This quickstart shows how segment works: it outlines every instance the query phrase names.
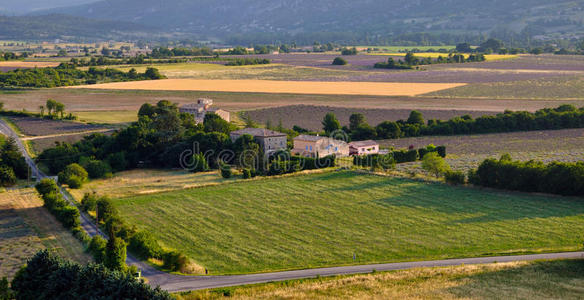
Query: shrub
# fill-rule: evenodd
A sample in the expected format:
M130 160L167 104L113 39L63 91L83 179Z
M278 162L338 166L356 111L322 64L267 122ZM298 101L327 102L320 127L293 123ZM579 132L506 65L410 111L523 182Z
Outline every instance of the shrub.
M422 168L435 176L439 176L445 173L450 170L450 166L446 162L445 160L436 153L432 152L425 155L424 159L422 161Z
M56 192L58 191L58 187L55 181L47 178L45 178L35 185L36 190L40 193L38 194L44 195L52 192Z
M250 179L252 177L251 170L249 169L243 169L242 172L243 178L246 179Z
M0 184L5 187L10 186L16 184L17 179L13 169L7 166L0 166Z
M184 270L188 266L189 262L188 258L183 254L177 251L170 251L163 254L163 268L173 271L179 271Z
M97 160L92 160L87 163L86 168L89 178L94 179L102 178L106 177L106 175L112 172L110 165L105 162Z
M105 197L101 197L97 202L97 212L98 212L97 216L98 222L106 222L111 218L117 215L117 213L112 201L109 198Z
M84 196L81 201L81 206L82 210L86 212L91 211L95 211L97 207L97 204L98 198L96 193L85 193Z
M446 147L444 146L440 146L436 147L436 150L439 156L443 158L445 158L447 155L446 151Z
M76 207L68 205L59 209L56 211L57 215L57 219L62 223L65 228L69 229L74 228L80 226L80 215L79 211Z
M69 179L70 179L74 176L78 178L79 179L74 181L81 181L81 183L87 180L88 178L88 174L86 170L80 165L76 163L71 163L73 164L68 165L63 171L58 174L58 179L60 183L69 184ZM75 185L78 182L74 182Z
M97 264L98 263L103 263L103 262L105 258L105 251L107 243L107 241L102 237L98 235L95 235L91 240L88 246L88 247L87 251L93 256Z
M232 171L231 167L227 165L222 165L220 169L221 176L226 179L228 179L232 177Z
M154 237L148 232L140 231L132 236L129 240L128 249L139 258L145 260L152 258L162 258L163 250Z
M347 61L344 59L340 57L337 57L333 60L332 65L347 65Z
M461 185L465 184L466 180L465 175L463 172L459 171L446 171L444 175L445 175L445 179L447 183L455 185Z
M121 271L125 269L126 265L125 263L126 259L126 243L121 239L116 237L115 234L110 234L109 240L107 241L104 260L103 263L108 269Z
M193 172L203 172L209 170L209 166L207 160L203 154L201 153L199 154L197 154L193 155Z
M83 184L83 180L79 177L75 175L72 175L67 179L66 184L72 189L77 189L81 188Z

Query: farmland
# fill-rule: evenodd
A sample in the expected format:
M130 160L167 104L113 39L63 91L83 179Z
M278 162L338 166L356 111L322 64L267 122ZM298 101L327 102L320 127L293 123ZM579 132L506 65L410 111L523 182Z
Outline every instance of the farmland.
M150 231L166 246L182 251L213 274L243 273L324 266L445 258L577 249L580 245L580 233L584 227L584 204L578 199L512 194L457 187L348 172L335 172L275 179L269 179L118 199L114 203L129 223Z
M119 90L139 90L204 91L233 92L264 93L287 94L346 95L404 96L413 96L461 86L465 84L451 83L390 83L368 82L313 82L299 81L295 82L259 80L211 80L167 79L169 80L141 81L91 85L90 89ZM76 88L87 88L87 86L80 86Z
M557 161L571 162L584 160L584 134L582 129L567 129L565 130L558 130L489 134L462 136L450 136L430 137L408 138L384 141L380 144L385 147L393 147L397 149L407 148L411 145L422 147L429 144L446 145L448 153L447 162L455 169L466 171L475 167L486 158L497 158L506 153L510 154L514 159L523 161L534 160L546 162ZM414 169L421 171L418 163L399 165L399 170L409 170Z
M366 118L369 124L374 126L384 121L394 121L407 119L411 111L407 109L369 109L306 105L292 105L273 108L246 111L243 113L259 124L266 124L269 120L273 125L277 125L281 119L284 128L291 128L295 125L308 129L316 131L322 130L322 120L325 115L330 112L334 113L342 125L348 125L350 115L354 113L362 113ZM461 116L467 114L477 117L484 115L491 115L496 113L491 111L466 110L420 110L426 119L435 119L446 120L457 116Z
M584 283L584 278L580 271L583 266L584 261L551 261L508 263L499 263L486 265L437 268L426 268L382 273L301 280L191 292L177 295L179 300L202 299L279 299L283 298L306 299L391 299L395 298L406 299L461 299L471 298L486 299L490 298L507 299L549 299L562 295L562 299L576 299L581 297L581 287ZM230 296L223 296L227 291Z
M0 278L6 276L11 278L26 261L31 256L38 250L48 248L63 256L82 263L90 262L90 257L84 253L83 246L66 230L60 224L46 209L42 207L43 203L38 197L33 189L20 189L0 193L0 248L3 254L0 258Z
M105 129L104 126L85 124L76 122L53 120L48 120L31 117L7 117L11 122L17 126L22 133L28 136L43 136L54 135L92 131L103 129Z

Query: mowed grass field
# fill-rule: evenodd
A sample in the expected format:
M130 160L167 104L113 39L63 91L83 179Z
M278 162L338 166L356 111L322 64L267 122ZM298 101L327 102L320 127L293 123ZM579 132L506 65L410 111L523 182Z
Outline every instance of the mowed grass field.
M180 91L208 91L231 92L266 93L289 94L340 95L365 95L388 96L414 96L462 86L466 84L456 83L393 83L371 82L326 82L304 81L283 81L261 80L207 80L185 79L166 79L167 80L125 82L100 84L87 86L78 86L66 88L85 88L111 90L157 90Z
M483 265L461 266L438 268L427 268L359 275L299 280L192 292L176 294L178 300L205 299L339 299L543 299L582 299L584 275L581 271L584 266L584 260L557 260L553 261L503 263Z
M584 226L584 202L580 199L526 195L487 191L344 171L274 179L266 179L128 198L115 200L116 206L129 223L152 232L165 246L182 251L213 274L245 273L327 266L435 259L533 252L575 250L581 248Z
M74 260L80 263L86 263L91 261L90 256L85 253L82 244L71 235L43 206L42 200L37 195L33 188L12 190L0 193L0 278L5 277L12 278L18 270L26 263L27 259L34 255L37 251L47 248L55 252L62 257Z

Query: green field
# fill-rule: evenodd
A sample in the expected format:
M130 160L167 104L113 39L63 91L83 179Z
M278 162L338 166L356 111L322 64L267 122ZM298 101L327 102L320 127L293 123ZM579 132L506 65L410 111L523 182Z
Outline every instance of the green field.
M581 246L584 228L584 202L580 199L526 195L487 191L414 181L403 179L360 174L346 171L275 179L267 179L127 198L116 201L117 207L129 223L153 232L165 246L181 250L213 274L243 273L327 266L476 256L533 252L575 250Z

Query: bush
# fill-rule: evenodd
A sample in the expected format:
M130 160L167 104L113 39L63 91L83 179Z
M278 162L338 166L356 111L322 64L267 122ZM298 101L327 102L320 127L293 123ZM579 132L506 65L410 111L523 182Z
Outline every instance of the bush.
M333 60L332 65L347 65L347 61L344 59L340 57L337 57Z
M232 177L232 171L231 167L227 165L222 165L220 169L221 176L226 179L228 179Z
M445 160L436 153L432 152L425 155L422 161L422 168L435 176L439 176L445 173L450 170L450 166L446 162Z
M455 185L464 185L466 182L465 174L463 172L459 171L446 171L445 174L445 179L447 183Z
M85 193L84 196L81 201L81 206L82 210L86 212L91 211L95 211L97 207L97 203L98 199L96 193Z
M57 210L56 212L56 216L58 220L62 223L65 228L70 229L80 226L80 215L79 211L76 207L68 205Z
M13 169L7 166L0 166L0 185L7 187L16 184L17 180L16 176Z
M177 251L170 251L163 254L163 268L173 271L178 271L185 270L189 263L189 261L187 257L183 254Z
M98 212L97 216L98 222L106 222L111 218L117 215L117 212L114 206L112 201L108 198L106 197L101 197L97 202L97 212Z
M35 185L36 190L42 195L48 194L52 192L57 192L59 188L58 187L55 181L47 178L45 178Z
M446 147L444 146L440 146L436 147L436 150L439 156L443 158L446 158L447 154L446 153Z
M77 177L78 178L74 180L73 184L77 185L80 181L81 184L88 179L88 174L86 170L80 165L76 163L71 163L73 164L68 165L63 171L58 174L58 181L63 184L69 184L69 180L73 177Z
M242 171L243 179L250 179L252 177L251 170L249 169L243 169Z
M162 258L163 250L154 237L148 232L140 231L132 236L129 240L128 249L139 258L145 260L152 258Z
M197 154L193 155L193 172L204 172L209 170L209 166L207 160L203 154L201 153L202 154Z
M67 179L66 184L72 189L77 189L81 188L83 184L83 180L79 177L75 175L72 175Z
M92 160L87 163L86 168L89 178L93 179L97 179L106 177L106 175L110 174L112 171L111 167L105 162L97 160Z
M102 236L98 235L95 235L91 240L88 246L88 247L87 251L93 256L97 264L98 263L103 263L103 262L105 258L105 251L107 243L107 242Z

